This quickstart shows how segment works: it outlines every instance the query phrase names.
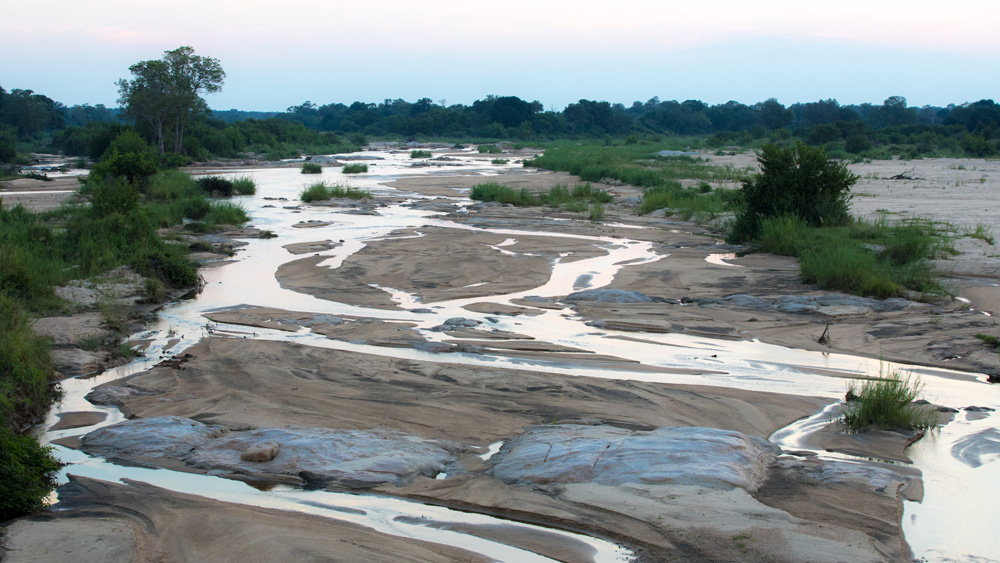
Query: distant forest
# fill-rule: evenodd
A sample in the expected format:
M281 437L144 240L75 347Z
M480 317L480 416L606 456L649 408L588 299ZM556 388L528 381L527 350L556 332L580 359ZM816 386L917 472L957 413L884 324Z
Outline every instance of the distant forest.
M386 99L380 103L316 104L308 101L283 112L213 111L203 106L188 126L178 160L240 157L249 153L275 158L355 150L372 139L535 142L557 139L598 139L608 144L677 141L679 145L703 148L720 148L732 145L754 147L763 142L790 142L794 139L825 147L832 156L849 157L994 156L1000 152L1000 105L989 99L944 107L910 107L904 97L892 96L880 104L841 105L833 99L784 106L773 98L751 105L733 101L712 106L698 100L662 101L658 97L629 105L581 99L559 111L546 111L540 102L523 100L517 96L488 96L469 105L444 105L425 98L413 102ZM98 159L120 131L134 127L149 142L153 134L141 123L126 123L120 109L86 105L67 106L29 90L0 90L0 162L14 162L30 151L52 151Z

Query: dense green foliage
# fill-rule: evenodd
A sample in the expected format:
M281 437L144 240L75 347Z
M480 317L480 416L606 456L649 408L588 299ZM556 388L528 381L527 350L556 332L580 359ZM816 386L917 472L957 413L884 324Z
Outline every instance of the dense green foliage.
M43 506L43 501L56 486L55 475L59 469L59 464L51 455L51 449L40 445L30 437L13 433L5 427L0 426L0 482L0 522L37 510Z
M306 188L300 195L300 199L304 202L322 201L336 198L359 199L367 199L372 197L369 191L348 186L334 185L329 185L324 182L317 182Z
M429 151L421 150L412 150L409 158L415 159L422 158L431 158L433 154Z
M304 174L318 174L322 173L322 167L320 164L312 162L306 162L302 164L301 173Z
M772 144L765 145L757 156L762 171L743 180L740 203L735 224L729 238L734 242L742 242L753 239L760 231L761 221L768 218L789 216L798 218L813 227L845 225L849 219L848 206L850 198L850 189L857 180L857 176L848 171L846 164L829 160L824 149L797 142L794 147L782 148Z
M919 379L904 375L894 370L887 374L881 372L879 378L863 380L859 386L853 381L847 393L847 409L843 415L842 421L850 432L861 432L873 427L880 429L920 429L932 427L937 423L937 413L931 406L913 404L919 397L923 386Z

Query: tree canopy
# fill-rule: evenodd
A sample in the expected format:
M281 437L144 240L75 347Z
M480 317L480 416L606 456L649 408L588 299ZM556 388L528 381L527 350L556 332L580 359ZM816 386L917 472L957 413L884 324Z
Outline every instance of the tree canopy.
M201 97L201 93L213 93L221 91L226 75L217 59L196 55L191 46L183 46L171 51L166 51L162 59L137 62L129 68L133 80L121 79L117 83L119 90L119 101L127 116L148 127L161 155L165 152L166 125L172 124L173 152L180 154L184 151L184 132L189 119L194 114L207 110L207 106Z

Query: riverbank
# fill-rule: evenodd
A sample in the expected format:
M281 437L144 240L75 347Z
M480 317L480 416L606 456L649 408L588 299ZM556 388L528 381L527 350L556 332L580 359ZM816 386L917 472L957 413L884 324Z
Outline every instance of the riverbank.
M799 282L794 260L762 255L737 256L701 226L634 214L634 188L603 185L617 196L601 223L585 221L581 214L543 208L523 209L455 201L483 176L401 178L376 197L388 206L366 210L401 225L358 238L354 231L374 220L333 204L263 212L268 229L323 218L331 226L281 231L274 242L255 241L249 259L266 264L268 281L252 279L247 269L208 275L208 294L233 282L244 285L206 315L215 334L155 369L102 386L93 400L116 406L139 422L172 415L218 429L219 436L172 454L116 449L96 436L61 442L129 461L252 481L261 488L287 483L339 490L365 490L583 531L620 542L645 560L902 560L910 558L900 525L904 500L921 497L920 475L905 466L828 460L804 451L776 452L761 439L837 400L856 371L835 363L802 365L801 355L773 355L762 368L740 366L756 340L829 354L848 353L933 366L982 370L988 357L955 352L990 326L989 287L973 303L878 302L822 293ZM252 543L221 519L178 528L175 495L136 484L108 486L80 481L56 520L121 524L131 530L108 541L143 559L154 554L184 560L183 538L192 533L199 553L247 554ZM292 428L330 434L358 449L377 432L435 446L441 457L414 470L394 469L385 481L370 480L371 468L351 475L316 473L308 457L279 468L280 456L295 451L297 441L271 431ZM903 462L912 433L843 436L834 425L818 436L815 448ZM706 473L680 450L631 450L651 433L678 427L702 433L696 443L729 445L695 452L694 458L719 455ZM560 552L560 540L450 523L452 528L567 561L589 560L582 552ZM558 459L562 472L527 475L510 469L532 465L531 450L553 451L561 443L577 444ZM536 190L573 180L561 174L532 174L514 169L489 179ZM416 560L476 560L474 556L400 539ZM330 525L324 535L369 548L378 539ZM216 501L186 499L182 502L248 522L256 520ZM208 454L239 439L237 452L274 456L236 462ZM267 516L271 534L305 525L296 516ZM390 213L415 214L430 209L445 215L401 221ZM7 546L38 532L12 530ZM767 378L786 378L795 373L776 393ZM297 257L299 248L313 248L323 256ZM659 459L673 460L670 473L653 463ZM283 342L280 334L297 335L299 342ZM628 469L638 477L615 482ZM258 295L275 295L264 308ZM396 204L423 195L404 209ZM967 407L945 398L944 407ZM940 350L962 357L942 360Z

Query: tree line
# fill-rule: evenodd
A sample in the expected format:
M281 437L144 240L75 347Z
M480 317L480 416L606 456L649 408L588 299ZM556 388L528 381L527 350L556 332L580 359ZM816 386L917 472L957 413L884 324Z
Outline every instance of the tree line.
M85 105L68 107L30 90L0 90L0 162L16 162L18 148L59 150L67 154L99 158L117 135L126 129L134 129L156 150L164 164L180 165L192 158L235 157L249 152L283 159L305 153L337 152L359 147L370 138L543 141L560 138L628 138L633 140L671 136L701 136L707 146L746 145L758 140L790 141L793 137L813 145L824 145L832 153L866 154L881 146L902 155L934 154L939 149L972 156L992 156L1000 151L1000 104L988 99L959 105L911 107L903 96L891 96L879 104L840 105L834 98L785 106L773 98L749 105L735 101L712 105L697 100L661 101L658 97L626 104L582 99L558 111L515 96L490 95L467 106L422 98L412 103L402 99L317 105L310 100L281 112L212 111L201 95L221 91L226 76L218 59L196 55L193 48L184 46L164 53L161 59L137 62L128 69L132 77L117 81L120 109Z

